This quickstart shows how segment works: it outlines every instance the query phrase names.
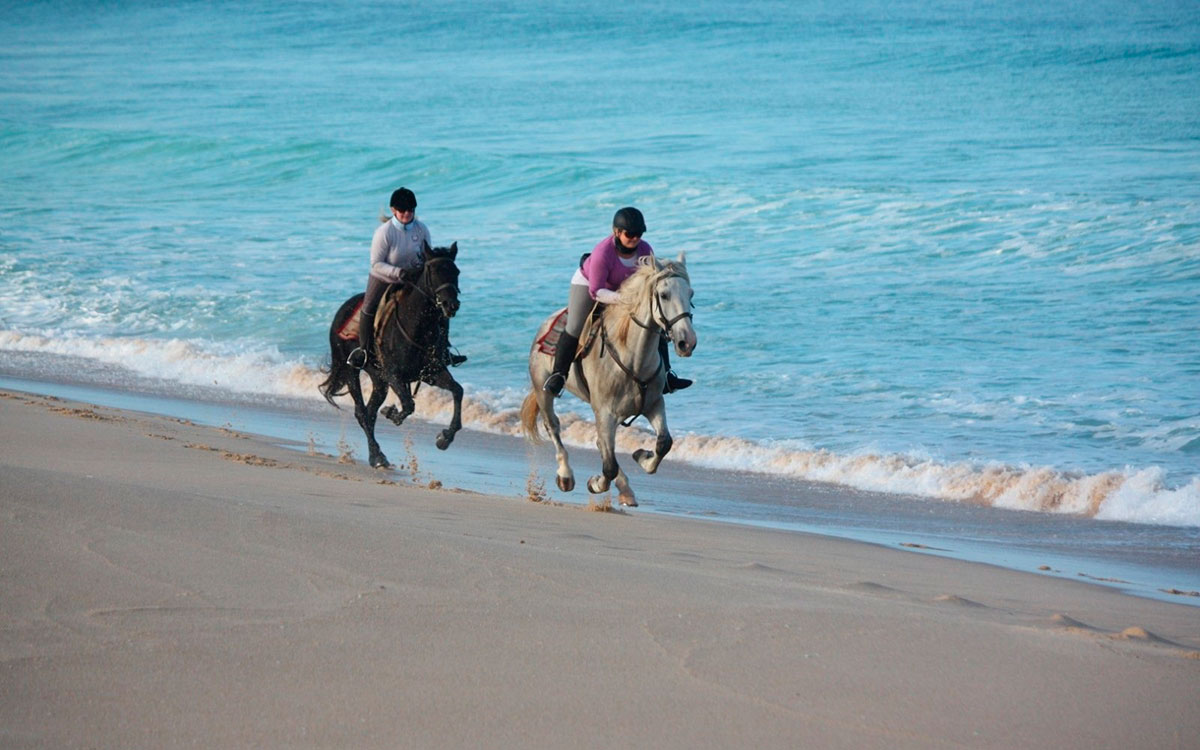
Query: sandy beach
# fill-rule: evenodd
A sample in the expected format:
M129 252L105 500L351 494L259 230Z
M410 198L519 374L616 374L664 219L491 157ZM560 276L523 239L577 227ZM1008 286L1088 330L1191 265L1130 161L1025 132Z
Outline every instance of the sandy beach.
M787 747L904 748L955 747L1195 748L1200 730L1200 609L1132 596L1099 586L826 537L627 512L592 512L572 506L426 486L313 451L291 450L234 430L22 393L0 392L0 747Z

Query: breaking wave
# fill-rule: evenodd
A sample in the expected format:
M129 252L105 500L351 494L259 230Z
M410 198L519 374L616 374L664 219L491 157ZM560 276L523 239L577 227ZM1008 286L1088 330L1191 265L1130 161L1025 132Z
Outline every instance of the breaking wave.
M686 434L675 438L671 459L716 469L759 473L799 480L836 484L862 490L910 495L929 499L1035 512L1070 514L1108 520L1179 526L1200 526L1200 475L1174 488L1167 485L1162 469L1130 467L1089 474L1068 472L1046 466L985 465L870 452L851 454L767 444L731 436ZM129 374L174 384L177 390L187 392L189 385L228 393L320 402L317 385L324 377L319 363L287 356L273 349L247 352L245 344L231 343L227 352L181 340L164 341L122 338L50 338L0 330L0 352L48 353L83 359L109 367L110 386L128 386ZM511 436L522 435L517 403L524 394L469 391L463 405L463 424L470 429ZM449 419L452 406L448 394L425 387L417 394L418 416L427 420ZM565 443L590 448L595 442L590 420L569 411L561 414ZM649 444L652 433L636 425L618 430L618 448L626 453Z

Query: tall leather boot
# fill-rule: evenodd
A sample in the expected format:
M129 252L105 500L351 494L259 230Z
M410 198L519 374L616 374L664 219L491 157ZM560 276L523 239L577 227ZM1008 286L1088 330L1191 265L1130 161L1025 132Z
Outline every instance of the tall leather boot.
M444 358L449 366L456 367L467 361L467 356L458 354L451 351L451 344L449 340L449 321L443 320L441 324L441 334Z
M556 397L560 396L569 373L569 369L576 356L579 338L563 331L559 337L555 354L554 367L552 372L543 385L543 390L550 393Z
M374 361L373 349L374 329L374 315L368 315L364 312L360 314L358 337L360 345L350 353L347 360L347 364L358 369L362 369Z
M667 338L664 336L660 338L658 350L668 377L663 392L667 394L690 387L693 383L693 380L679 377L671 370L669 354L669 343Z

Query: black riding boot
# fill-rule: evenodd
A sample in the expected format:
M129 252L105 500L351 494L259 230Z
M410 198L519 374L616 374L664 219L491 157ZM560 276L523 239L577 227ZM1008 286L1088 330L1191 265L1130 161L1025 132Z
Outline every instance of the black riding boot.
M449 325L448 321L443 321L442 326L442 342L445 361L451 366L456 367L467 361L467 356L451 352L451 345L449 339Z
M667 377L666 383L664 389L664 394L668 394L689 387L693 384L693 380L678 377L671 369L669 355L669 349L668 340L665 336L660 338L659 345L659 351Z
M359 346L349 353L347 364L358 369L366 367L369 363L373 363L375 358L372 352L374 335L374 315L369 315L364 312L360 314L358 337Z
M553 371L543 384L543 390L550 393L556 397L560 396L566 382L570 368L578 348L578 338L563 331L559 337L555 354Z

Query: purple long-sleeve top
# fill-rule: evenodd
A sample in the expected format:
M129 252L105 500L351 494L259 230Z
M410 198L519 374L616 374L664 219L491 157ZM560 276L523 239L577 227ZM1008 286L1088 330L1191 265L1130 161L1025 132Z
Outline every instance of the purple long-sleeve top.
M643 257L654 255L652 247L645 240L640 241L634 255L638 262L631 267L625 265L617 255L615 236L611 235L599 243L595 247L581 269L584 276L588 281L590 295L594 300L598 290L605 288L615 292L627 278L635 273Z

